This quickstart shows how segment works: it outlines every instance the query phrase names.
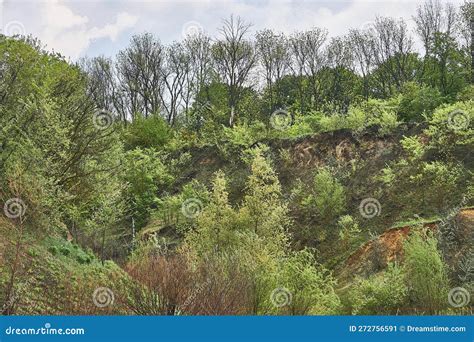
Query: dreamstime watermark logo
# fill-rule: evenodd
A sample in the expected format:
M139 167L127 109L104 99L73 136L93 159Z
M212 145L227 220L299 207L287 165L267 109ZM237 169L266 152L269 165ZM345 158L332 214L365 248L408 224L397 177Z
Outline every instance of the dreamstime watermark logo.
M375 22L373 21L365 21L361 26L360 24L360 29L364 31L366 31L374 29L375 25Z
M459 110L455 110L448 115L447 123L448 127L449 128L453 130L464 130L468 128L470 123L470 119L468 115L465 111Z
M292 296L291 292L287 289L283 287L280 287L273 290L270 297L272 303L275 307L279 308L290 305L292 301Z
M470 300L470 295L469 291L462 287L456 287L452 289L451 289L448 294L448 301L451 306L457 308L463 307L469 304Z
M96 306L100 308L103 308L112 305L114 302L114 294L111 289L110 289L106 287L99 287L94 291L93 296L93 301Z
M205 101L204 103L198 102L196 105L196 112L195 110L197 120L201 123L203 122L208 115L213 113L214 109L210 101Z
M100 130L104 130L110 127L113 123L114 119L112 113L104 109L103 109L96 111L93 116L93 123L96 128Z
M194 198L189 198L182 203L181 210L184 216L188 218L193 219L197 217L201 212L203 208L203 205L201 200Z
M7 200L4 205L4 212L7 217L13 219L20 218L24 216L26 209L26 204L19 198L12 198L8 200Z
M188 297L180 308L181 309L183 309L187 307L192 303L193 303L197 296L201 293L208 287L212 285L212 283L211 279L206 279L206 281L204 283L200 284L192 291L190 296Z
M447 211L445 214L441 214L442 218L440 220L440 226L443 227L449 226L450 222L456 217L463 207L467 205L467 203L471 200L472 196L470 194L463 196L463 197L460 203Z
M30 279L26 279L25 281L19 282L17 286L12 289L12 292L10 296L0 308L0 312L4 312L10 309L19 301L20 301L23 295L28 289L29 287L33 286L33 285Z
M21 22L17 21L9 21L4 27L3 35L7 36L11 36L24 35L26 31L24 26Z
M381 211L381 205L379 201L377 199L373 198L366 198L361 201L361 202L359 206L359 211L362 217L370 219L380 215Z
M275 129L280 130L284 130L293 125L293 123L294 119L292 114L287 111L280 109L278 109L271 114L270 119L270 125Z
M189 37L193 37L198 36L204 32L204 30L202 26L199 22L195 21L189 21L184 24L182 30L182 34L183 38Z

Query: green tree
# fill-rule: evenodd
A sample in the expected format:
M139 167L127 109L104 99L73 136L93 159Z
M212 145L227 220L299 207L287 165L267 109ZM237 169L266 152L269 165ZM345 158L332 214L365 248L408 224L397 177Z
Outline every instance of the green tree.
M310 219L316 221L319 227L324 227L327 225L332 223L339 215L345 211L346 205L345 191L343 185L334 177L328 168L321 169L315 174L310 194L304 199L302 203Z

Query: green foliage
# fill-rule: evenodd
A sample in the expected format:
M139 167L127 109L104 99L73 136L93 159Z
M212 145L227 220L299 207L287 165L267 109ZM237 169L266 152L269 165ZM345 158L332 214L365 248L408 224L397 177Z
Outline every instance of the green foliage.
M415 217L423 221L459 203L460 196L473 194L472 160L474 111L473 87L468 85L471 62L467 44L461 47L451 34L436 32L428 43L428 52L422 59L413 53L395 54L375 63L362 77L350 70L337 52L325 66L306 76L307 70L281 70L285 76L273 77L268 88L238 85L228 86L220 73L201 75L200 84L182 88L174 113L169 112L166 96L149 86L147 70L128 83L119 70L120 85L115 83L114 66L102 57L103 74L87 74L57 54L45 52L35 40L0 37L0 198L19 198L26 204L27 214L19 220L0 217L0 244L6 251L0 254L0 301L6 301L13 294L25 295L10 313L31 314L72 314L131 313L120 305L101 311L90 302L91 293L101 285L115 288L120 303L133 303L135 314L142 298L147 303L160 304L159 314L337 314L341 307L335 277L323 266L340 261L364 240L366 231L386 229L394 221ZM397 310L417 306L422 313L438 313L446 307L447 271L432 235L415 233L405 243L403 268L392 264L384 272L356 282L348 296L353 314L397 314ZM384 215L378 220L357 221L357 202L364 185L381 199ZM351 139L350 160L332 157L333 148L320 138L328 138L331 144L340 136L346 139L350 131L357 140ZM316 174L304 167L294 167L308 147L317 151ZM277 108L284 108L292 115L287 127L272 127L271 114ZM141 282L131 281L109 258L126 259L132 250L127 271ZM281 307L272 300L273 291L283 288L290 293L290 301ZM157 42L148 34L133 40L137 61L141 42ZM285 167L275 170L269 157L277 153ZM429 127L422 133L418 130L425 125L399 125L399 120L411 123L427 120ZM104 106L111 110L101 122L96 108ZM196 296L194 286L208 283L208 291ZM236 121L228 128L230 106L235 106ZM220 154L204 159L201 152L212 153L218 149ZM202 298L184 305L187 296ZM118 284L123 284L126 295L122 298ZM318 251L306 249L317 244ZM247 40L243 46L252 50ZM156 112L166 108L167 114Z
M173 136L173 132L163 118L157 115L153 115L147 118L139 114L137 114L132 122L124 128L124 142L127 149L142 148L146 149L151 148L162 149L170 141Z
M344 188L336 178L334 177L329 169L323 168L318 171L315 175L310 194L305 198L303 199L302 204L310 217L316 218L321 225L328 224L335 220L339 215L345 211L346 207L346 196Z
M278 276L278 284L289 291L291 295L291 301L285 306L280 309L280 313L295 315L320 315L337 314L340 306L339 298L334 291L337 283L328 270L323 267L318 265L312 253L308 250L304 250L292 253L283 260Z
M403 309L408 303L408 289L405 283L405 275L402 268L395 264L389 264L387 270L381 273L373 275L367 279L359 279L352 287L348 295L348 301L351 308L351 313L355 315L392 315L397 314L399 309Z
M435 108L439 106L443 101L440 91L438 89L427 86L421 86L413 82L408 82L403 87L400 97L398 109L398 116L406 122L418 121L422 121L426 118L430 118Z
M319 123L321 131L332 131L342 129L349 129L355 132L361 132L371 126L379 126L379 134L384 135L391 133L399 124L396 113L393 109L393 105L374 100L371 100L363 105L350 107L346 115L339 114L329 115L331 116L326 115L320 118Z
M339 218L338 222L339 230L339 238L341 242L341 246L345 251L349 247L354 247L361 242L361 230L357 222L355 222L353 218L349 215L344 215Z
M438 108L434 113L429 123L429 127L426 133L432 138L431 143L434 147L443 151L451 151L458 146L464 146L472 149L474 142L474 131L473 127L474 119L474 100L463 102L457 102L450 105L444 105Z
M418 231L411 235L404 245L404 250L405 260L404 267L407 286L408 286L410 303L421 310L428 313L433 314L441 311L446 307L447 295L449 291L449 287L446 266L438 249L438 244L437 239L428 232Z
M230 128L226 127L222 127L223 133L222 142L224 143L221 147L225 155L229 156L233 155L237 153L241 150L247 148L251 146L257 142L263 140L266 136L266 126L261 122L257 121L249 125L245 123L241 124L237 124Z
M290 223L288 216L288 209L282 199L280 183L277 176L270 163L263 155L260 148L256 148L256 153L251 165L251 174L248 179L246 185L246 193L239 213L245 226L248 229L259 236L267 238L269 242L274 240L277 245L284 242L284 238L287 228Z
M0 118L2 149L0 153L2 189L8 190L7 180L17 178L22 190L14 194L30 204L30 220L26 222L27 226L35 231L65 229L65 224L74 225L77 231L89 237L100 228L109 228L120 220L124 208L120 181L117 171L123 156L122 145L114 124L97 128L97 113L92 100L87 94L87 80L79 69L56 55L46 53L28 42L2 37L0 41L0 63L3 72L0 84L0 92L5 95L0 102L1 114Z
M199 255L202 256L215 251L228 251L236 248L239 244L239 234L236 213L230 205L228 199L227 187L225 177L222 172L217 172L214 179L209 202L201 214L200 213L197 219L198 228L195 233L188 234L188 241L193 250Z
M448 161L441 160L429 161L426 160L427 146L422 143L418 136L406 137L400 141L406 153L406 158L394 162L382 170L379 178L383 181L386 187L385 191L387 195L387 202L394 201L394 206L400 208L405 208L401 211L408 217L421 212L427 216L436 214L448 207L454 205L463 192L466 180L465 172L461 165ZM417 192L412 190L417 188Z
M174 179L166 165L162 161L163 157L162 154L154 149L143 149L137 148L127 152L125 156L125 165L124 180L128 183L127 193L132 216L134 217L137 223L137 227L143 227L146 223L151 211L151 208L156 204L158 199L156 195L159 188L170 184Z

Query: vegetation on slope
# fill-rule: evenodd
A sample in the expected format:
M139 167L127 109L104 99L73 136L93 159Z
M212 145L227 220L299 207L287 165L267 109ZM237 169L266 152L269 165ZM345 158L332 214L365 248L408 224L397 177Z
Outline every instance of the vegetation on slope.
M349 35L326 42L325 30L315 29L287 36L266 30L258 33L254 40L235 38L248 36L246 23L234 17L224 23L223 36L216 42L201 34L164 48L152 34L139 35L112 61L102 57L71 64L58 55L47 52L32 37L0 38L0 196L4 213L0 219L0 305L3 314L155 314L162 315L229 314L467 314L472 313L473 271L473 222L470 212L462 209L473 205L474 89L472 83L472 44L464 34L473 10L467 2L458 12L448 6L446 24L456 15L462 25L456 30L440 26L429 38L422 35L429 2L417 13L417 27L425 46L423 57L413 51L405 23L389 18L378 18L370 30L352 30ZM228 46L238 47L242 79L234 83L226 67ZM259 64L268 74L260 91L249 85L249 76ZM285 65L279 75L264 67L271 63ZM318 49L308 49L307 42L322 42ZM296 57L304 52L306 63ZM388 51L375 43L387 43ZM226 34L234 30L244 35Z

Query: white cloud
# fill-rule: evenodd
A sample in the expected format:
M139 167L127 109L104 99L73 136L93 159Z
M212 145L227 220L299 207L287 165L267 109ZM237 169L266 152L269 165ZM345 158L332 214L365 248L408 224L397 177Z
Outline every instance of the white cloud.
M101 28L94 27L88 31L91 39L105 38L107 37L114 41L116 40L118 35L123 31L134 26L139 18L124 12L117 14L116 21L114 24L108 24Z
M212 36L218 35L217 28L221 26L221 19L235 14L254 24L253 30L268 28L289 33L298 30L304 30L316 26L328 29L330 36L346 34L350 28L360 27L365 23L374 20L376 15L402 17L413 27L412 15L415 15L416 7L425 0L341 0L337 1L321 0L138 0L126 0L108 1L100 0L84 1L44 0L40 2L13 0L5 0L4 6L9 13L8 20L22 22L27 31L46 43L48 47L74 59L84 54L102 54L113 56L127 44L131 35L146 31L154 34L165 43L180 39L185 23L197 22ZM448 0L457 5L465 0ZM99 39L101 44L92 44Z
M115 18L115 22L99 26L91 26L88 16L76 14L65 2L58 0L49 0L41 7L40 26L39 32L34 33L47 47L55 50L72 59L77 59L81 54L85 52L93 40L100 39L108 39L115 41L120 33L134 26L139 17L124 12L118 13Z

